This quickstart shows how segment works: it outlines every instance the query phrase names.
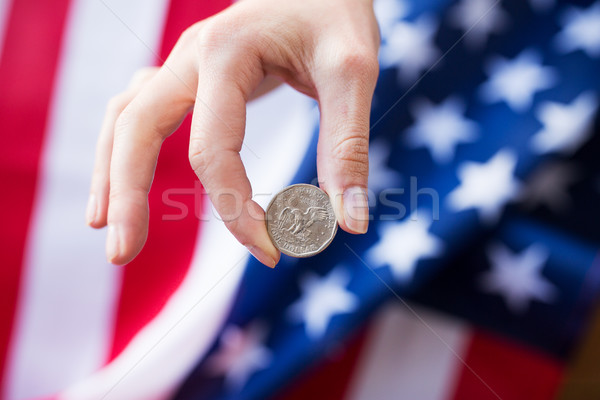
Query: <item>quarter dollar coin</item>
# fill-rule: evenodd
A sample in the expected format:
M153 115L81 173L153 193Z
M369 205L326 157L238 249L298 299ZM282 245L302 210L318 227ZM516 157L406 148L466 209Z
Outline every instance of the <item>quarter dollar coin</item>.
M274 196L266 209L266 221L268 233L273 243L282 253L294 257L309 257L317 254L324 250L332 241L337 231L338 224L328 195L322 190L314 185L304 184L297 184L285 188Z

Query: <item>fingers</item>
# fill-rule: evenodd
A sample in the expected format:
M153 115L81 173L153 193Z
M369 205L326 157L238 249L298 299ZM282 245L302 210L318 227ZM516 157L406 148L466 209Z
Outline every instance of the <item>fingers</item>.
M242 145L245 125L246 102L252 92L262 79L262 70L257 60L253 60L246 54L216 54L210 52L201 56L202 72L199 77L198 88L198 97L194 108L190 141L189 157L191 165L210 197L215 208L232 234L261 262L270 267L274 267L279 260L280 254L271 242L266 229L264 212L260 206L252 200L252 190L239 154Z
M113 143L115 122L120 114L140 90L158 71L158 67L148 67L140 70L134 75L127 90L111 99L108 104L98 140L96 148L95 165L90 190L90 194L86 211L86 223L92 227L97 228L103 228L106 224L108 206L110 165Z
M110 188L107 220L108 230L106 247L107 257L110 262L120 265L128 262L138 254L146 240L148 229L148 194L152 182L158 156L162 143L178 126L193 105L196 81L192 63L183 54L176 54L176 50L155 75L125 108L115 123L112 156L110 163Z
M320 182L331 198L341 227L348 232L365 233L368 225L367 197L369 116L372 96L378 72L375 44L360 45L364 35L355 36L366 26L376 42L376 26L370 5L364 5L365 11L342 2L338 5L348 23L336 28L341 18L333 18L328 6L324 6L320 23L313 23L312 12L299 19L296 14L321 4L315 1L310 7L287 8L276 2L264 2L265 9L281 7L283 12L273 12L272 18L261 18L265 11L256 3L239 2L226 12L195 26L182 36L166 63L141 89L116 98L106 115L99 142L87 218L89 224L95 227L108 225L107 258L115 264L126 264L140 251L147 237L148 223L148 196L160 148L164 139L174 131L193 106L194 110L189 152L190 163L210 196L214 206L233 235L252 252L255 257L268 266L275 267L280 255L267 234L263 210L252 199L252 190L239 154L243 141L246 102L272 86L265 74L276 75L301 91L317 98L321 109L321 129L317 159ZM337 49L330 44L336 40L340 45Z
M378 74L378 65L375 51L367 48L366 50L355 49L350 53L340 53L332 58L332 64L316 72L315 79L321 112L320 131L317 162L319 179L323 188L330 196L341 228L350 233L366 233L368 226L369 215L367 193L368 169L369 119L372 98Z

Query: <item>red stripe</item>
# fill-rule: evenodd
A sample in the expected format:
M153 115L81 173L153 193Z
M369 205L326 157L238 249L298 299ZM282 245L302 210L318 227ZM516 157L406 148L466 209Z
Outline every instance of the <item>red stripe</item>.
M317 365L311 368L303 375L294 380L292 384L284 389L281 393L275 396L272 400L290 400L323 399L334 400L347 398L350 380L354 373L359 358L363 350L367 335L366 334L367 330L362 330L347 341L343 348L339 349Z
M560 362L523 346L489 334L480 332L474 332L469 348L466 353L465 362L475 373L466 368L462 369L457 384L453 399L460 400L498 400L498 397L504 400L550 400L555 398L558 391L564 368Z
M135 260L125 267L117 313L110 360L118 355L140 329L156 316L171 295L181 283L189 268L195 245L199 222L193 211L199 207L198 198L189 193L190 188L195 188L196 177L190 168L187 156L190 125L190 118L187 118L178 131L165 142L161 151L152 189L149 196L150 208L150 227L148 240L143 250ZM229 1L178 0L171 2L163 35L160 57L164 60L185 28L219 11L229 5ZM185 205L190 212L186 218L178 221L162 221L163 215L178 214L178 209L162 201L163 192L172 188L184 188L188 194L170 195L168 200L175 200Z
M13 2L7 24L2 57L0 63L0 117L2 133L2 144L0 148L0 179L3 191L0 201L2 213L2 228L0 232L0 253L2 257L2 266L0 270L0 353L0 377L4 377L6 358L14 319L26 241L31 218L44 135L62 40L64 25L69 5L69 0L38 1L34 0L18 0Z

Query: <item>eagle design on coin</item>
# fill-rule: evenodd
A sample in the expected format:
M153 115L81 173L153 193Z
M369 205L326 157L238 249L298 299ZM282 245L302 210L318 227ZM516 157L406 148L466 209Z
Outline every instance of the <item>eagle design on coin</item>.
M326 209L322 207L310 207L304 213L298 208L287 207L282 210L280 216L279 225L280 229L284 229L293 233L296 234L301 231L308 228L316 221L321 221L326 219L328 215Z

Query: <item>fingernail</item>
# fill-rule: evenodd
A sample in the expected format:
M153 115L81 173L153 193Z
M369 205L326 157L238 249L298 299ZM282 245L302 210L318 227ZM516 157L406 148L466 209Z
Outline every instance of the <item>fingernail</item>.
M106 253L108 261L112 263L119 256L120 248L120 243L119 232L118 228L114 225L109 225L108 227L107 234Z
M271 268L273 268L276 266L277 262L274 258L270 256L260 248L256 246L247 246L248 251L259 261L267 266Z
M95 194L91 194L89 198L86 210L86 224L89 225L93 224L96 218L97 210L97 199Z
M369 211L367 194L365 190L359 187L353 187L344 191L343 195L344 215L344 220L348 228L354 232L359 233L364 233L368 230L369 215Z

